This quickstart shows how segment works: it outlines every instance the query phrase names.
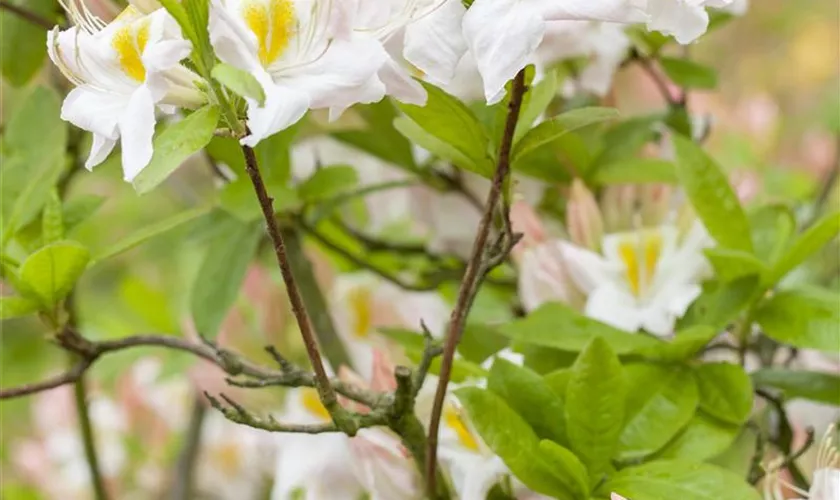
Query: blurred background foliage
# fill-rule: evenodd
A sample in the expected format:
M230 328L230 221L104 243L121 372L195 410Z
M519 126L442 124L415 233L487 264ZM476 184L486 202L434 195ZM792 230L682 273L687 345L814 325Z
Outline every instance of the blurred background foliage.
M837 180L828 178L837 161L840 126L840 4L829 0L753 0L749 13L706 37L690 49L697 60L719 71L719 88L709 92L692 91L688 104L695 114L707 114L713 118L708 150L724 168L750 180L759 200L776 200L795 203L818 196L829 196L829 203L838 204ZM218 220L209 218L187 228L176 230L94 268L80 283L78 309L80 318L92 338L118 337L143 331L181 335L189 306L189 290L200 265L205 240L212 237ZM107 164L73 179L73 194L101 197L102 206L94 215L73 230L74 237L96 249L105 248L130 232L218 196L211 177L203 166L183 167L162 188L138 197L131 185L122 181L119 167ZM5 321L0 325L0 385L6 387L34 380L68 363L61 351L51 346L36 318ZM648 78L634 66L619 73L611 100L627 115L663 108L661 96ZM263 313L241 301L242 325L233 346L260 360L262 346L268 338L289 349L297 345L297 335L263 331L259 317ZM10 438L29 432L29 400L24 398L0 403L0 478L8 468ZM38 82L53 84L46 64L38 78L27 88L15 88L4 82L0 88L0 126L5 126ZM123 367L149 353L139 349L104 358L93 370L91 378L107 387L115 384ZM834 245L824 251L824 258L815 260L810 275L840 291L838 248ZM168 372L181 372L193 362L185 356L156 350L155 355L165 359ZM27 47L2 46L3 64L27 64ZM260 254L266 265L260 267L279 287L280 280L269 260L270 254ZM86 138L68 126L69 140L86 149ZM43 106L58 120L57 102ZM43 124L36 122L29 134L39 138ZM287 326L285 311L275 311ZM492 299L486 308L477 307L492 312ZM201 164L201 157L189 160Z

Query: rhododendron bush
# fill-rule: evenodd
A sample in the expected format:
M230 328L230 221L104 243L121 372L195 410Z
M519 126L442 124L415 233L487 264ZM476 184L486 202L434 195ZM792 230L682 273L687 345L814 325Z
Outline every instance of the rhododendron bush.
M750 16L745 0L117 0L12 0L1 2L2 54L0 357L0 497L10 499L433 499L828 500L840 498L840 459L834 422L840 418L840 299L838 285L837 108L829 120L806 117L822 135L807 146L811 174L772 165L767 143L780 113L759 96L736 110L708 106L715 89L735 85L695 53ZM716 49L721 59L740 56L738 43ZM726 133L742 142L727 148L714 140Z

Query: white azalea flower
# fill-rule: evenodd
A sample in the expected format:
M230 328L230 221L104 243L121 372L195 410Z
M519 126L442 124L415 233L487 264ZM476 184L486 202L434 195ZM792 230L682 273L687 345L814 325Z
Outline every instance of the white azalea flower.
M682 316L701 291L700 282L709 269L702 250L711 245L711 239L698 222L681 242L677 228L668 225L606 235L602 241L602 254L564 242L559 243L570 276L580 290L588 295L584 310L586 315L625 330L636 331L642 328L651 333L662 336L671 334L676 319Z
M638 0L475 0L464 16L463 31L469 50L475 58L484 83L485 99L491 104L499 101L504 96L504 86L521 69L530 62L533 54L543 40L549 21L589 20L619 22L645 22L647 17L644 11L636 4Z
M658 31L664 34L673 36L679 43L686 44L695 40L707 30L709 22L709 17L706 7L719 8L727 8L737 0L647 0L646 12L649 17L647 21L647 28L652 31Z
M241 141L244 145L254 146L261 140L297 122L308 109L329 108L333 118L352 104L376 102L385 95L385 86L376 75L389 58L379 41L371 37L358 35L351 30L353 18L346 5L339 1L323 0L213 0L210 15L210 38L218 57L223 61L252 74L263 87L266 99L263 106L253 99L247 99L250 134Z
M817 463L813 476L810 489L805 491L782 481L779 475L781 463L781 459L770 465L771 469L764 483L764 494L765 500L782 500L786 498L782 490L782 485L802 496L792 500L832 500L840 498L840 454L835 444L836 427L832 424L826 432L818 450Z
M57 28L48 34L48 52L53 62L76 87L69 93L62 107L62 118L93 134L93 144L85 166L90 169L105 160L119 140L122 146L122 161L125 180L130 181L149 163L153 154L152 138L156 121L155 110L175 111L176 106L197 107L203 100L193 83L198 77L178 63L190 54L191 45L181 37L177 24L163 9L144 16L131 6L109 25L94 16L77 0L64 5L76 26L60 32Z

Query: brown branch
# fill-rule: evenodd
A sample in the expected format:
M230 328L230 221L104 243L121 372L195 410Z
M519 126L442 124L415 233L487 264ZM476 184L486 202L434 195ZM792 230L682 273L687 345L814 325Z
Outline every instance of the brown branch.
M53 29L56 25L56 23L36 13L29 10L13 4L11 2L4 0L0 0L0 10L5 10L16 15L26 21L36 26L49 30Z
M351 424L344 409L339 405L336 395L325 370L311 321L290 265L285 244L275 217L273 206L273 200L268 194L262 178L256 156L252 148L248 146L241 146L246 160L246 169L253 185L266 223L268 234L273 244L276 257L290 301L292 311L299 327L306 351L315 374L316 386L321 400L337 425L350 434L354 434L351 428L343 429L343 423Z
M510 167L510 154L525 89L524 69L514 77L510 98L508 115L501 143L497 165L466 271L461 284L456 304L450 317L446 335L442 362L429 427L425 474L427 485L427 493L430 498L438 498L436 482L436 461L438 434L443 407L456 349L462 335L466 319L484 274L489 270L488 265L489 261L487 254L487 244L493 223L493 219Z
M61 374L41 382L24 385L8 389L0 389L0 400L25 396L54 389L65 385L74 383L81 378L82 375L91 365L94 360L82 359L69 370Z

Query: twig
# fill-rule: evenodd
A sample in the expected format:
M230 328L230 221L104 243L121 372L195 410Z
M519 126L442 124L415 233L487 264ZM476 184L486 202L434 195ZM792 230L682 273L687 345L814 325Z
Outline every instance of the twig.
M350 434L356 434L350 426L352 424L346 412L339 404L334 390L330 383L323 364L313 328L294 275L290 266L285 243L274 215L273 200L268 194L261 175L256 155L251 147L242 145L242 149L246 162L246 170L254 187L266 224L268 233L273 244L276 257L290 301L292 311L299 327L306 351L314 371L317 389L322 403L329 413L338 427ZM344 424L349 425L345 430Z
M423 332L425 348L421 359L416 370L413 383L413 392L415 397L420 392L432 363L436 357L440 356L443 352L443 347L436 341L425 323L421 319L421 327Z
M514 79L510 98L508 115L501 143L497 166L464 277L461 284L456 304L451 314L446 335L442 362L429 427L425 473L427 484L427 495L432 498L437 498L436 473L437 468L436 459L438 434L445 397L456 349L463 331L465 322L481 280L486 270L486 247L493 221L493 217L510 167L510 153L525 88L524 70L521 70Z
M773 407L777 414L778 429L776 435L772 441L775 446L786 456L791 455L793 436L793 431L790 425L790 422L784 407L784 401L763 389L756 389L754 393L765 400ZM797 486L807 491L810 486L806 478L794 461L787 464L788 470Z
M75 401L86 461L87 461L96 500L106 500L109 498L105 487L97 454L95 440L88 410L87 399L87 393L84 375L79 375L77 380L75 381L74 390Z
M43 17L40 15L27 9L17 6L6 0L0 0L0 10L5 10L16 15L34 25L45 29L50 30L56 26L56 23L47 18Z
M343 365L353 368L351 359L339 335L331 315L325 298L318 283L311 264L304 252L303 241L297 229L290 227L284 227L281 231L287 250L289 266L293 269L296 277L299 291L304 302L317 335L317 339L330 365L336 370Z
M200 452L201 433L207 408L203 400L197 394L194 398L192 410L184 443L177 461L175 479L170 495L171 500L188 500L193 498L192 493L193 480L195 465Z
M26 384L16 387L8 389L0 389L0 400L25 396L54 389L69 384L75 383L90 366L93 360L82 359L67 371L44 381L30 384Z
M647 73L658 89L669 106L675 107L681 105L680 100L672 95L665 80L660 73L656 70L651 62L651 60L635 52L632 58L638 61L640 67Z

